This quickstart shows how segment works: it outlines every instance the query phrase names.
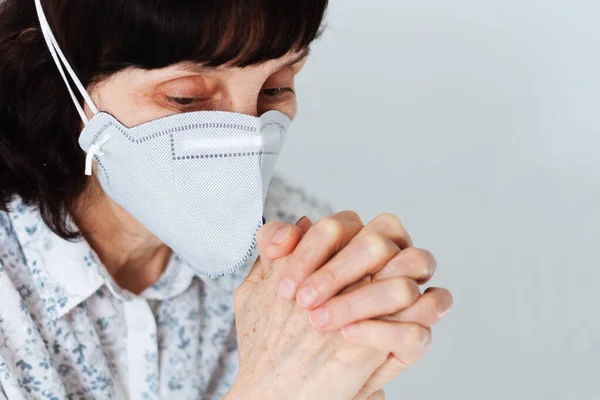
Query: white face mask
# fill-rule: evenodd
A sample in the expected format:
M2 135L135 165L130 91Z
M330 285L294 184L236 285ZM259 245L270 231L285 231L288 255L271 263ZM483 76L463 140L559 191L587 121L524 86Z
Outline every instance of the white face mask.
M196 112L179 114L159 119L131 128L126 127L109 114L98 111L90 97L70 66L59 47L49 27L39 0L35 0L39 19L46 42L85 125L78 142L86 153L86 173L91 176L92 160L96 159L98 179L105 193L178 254L199 275L215 277L233 273L248 262L256 248L255 233L263 224L262 214L264 202L283 136L291 122L287 116L277 111L271 111L258 118L246 115L226 112ZM71 89L63 69L63 65L94 115L89 121Z

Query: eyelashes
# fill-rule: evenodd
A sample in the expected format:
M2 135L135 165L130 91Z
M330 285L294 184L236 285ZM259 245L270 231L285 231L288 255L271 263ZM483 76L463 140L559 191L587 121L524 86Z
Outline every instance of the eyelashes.
M293 88L289 87L286 87L282 88L273 88L263 89L260 93L268 97L275 98L283 96L292 93L290 94L295 94L295 92Z
M173 96L165 96L165 101L169 107L181 112L200 110L215 110L219 108L211 99L193 97ZM285 103L286 101L293 100L295 93L294 89L290 87L279 87L275 88L270 88L262 89L259 95L258 103L265 102L271 105L279 103Z
M174 104L181 106L188 106L192 104L197 100L196 98L176 97L168 97L168 101Z

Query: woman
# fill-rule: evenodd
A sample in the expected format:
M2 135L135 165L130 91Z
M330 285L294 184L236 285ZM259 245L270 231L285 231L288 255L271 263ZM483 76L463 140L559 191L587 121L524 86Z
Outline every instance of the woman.
M395 216L383 215L365 225L354 212L342 212L330 217L327 209L271 175L286 128L296 113L294 78L305 63L310 43L317 37L328 1L210 0L6 0L0 6L0 209L0 319L0 398L81 399L368 399L403 369L420 359L431 341L430 327L450 308L451 296L445 289L430 289L422 295L417 287L432 276L436 263L428 252L412 248L410 239Z

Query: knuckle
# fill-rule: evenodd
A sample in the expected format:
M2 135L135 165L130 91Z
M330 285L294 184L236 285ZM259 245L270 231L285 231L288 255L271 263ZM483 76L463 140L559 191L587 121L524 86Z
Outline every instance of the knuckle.
M437 262L434 256L429 250L413 248L409 248L404 250L411 261L414 268L422 269L426 275L433 275L437 267Z
M396 215L395 215L391 213L384 213L379 215L373 220L380 223L391 224L398 226L402 226L402 224Z
M428 343L430 340L430 335L427 329L417 325L411 325L407 330L406 334L406 338L408 346L412 348L417 349L423 348L428 345Z
M362 236L361 246L366 255L370 257L380 257L388 253L389 246L388 239L380 233L374 232L369 232Z
M422 260L423 264L427 265L429 270L433 273L437 268L437 261L435 257L432 252L426 249L419 249L418 251L420 259Z
M402 247L412 247L412 240L408 232L405 228L401 221L393 214L387 213L388 214L383 214L377 217L372 222L381 229L385 230L392 238L399 243L402 243Z
M326 239L337 239L342 235L343 231L343 227L340 221L333 217L329 216L324 218L316 223L315 230Z
M388 294L396 309L407 306L411 304L418 298L419 294L419 289L416 283L412 279L404 278L397 278L389 281Z
M430 330L417 325L411 325L413 324L405 326L404 332L403 342L398 344L398 348L394 353L395 359L401 363L398 366L401 370L414 365L422 358L425 352L431 346L432 339Z
M346 210L342 211L335 215L348 219L356 221L360 221L361 220L359 215L354 211L350 210Z
M398 254L399 259L401 260L403 264L412 269L415 267L421 257L422 257L418 249L410 247L403 250Z
M375 217L374 221L391 229L396 232L407 232L404 226L400 220L397 216L391 213L385 213Z

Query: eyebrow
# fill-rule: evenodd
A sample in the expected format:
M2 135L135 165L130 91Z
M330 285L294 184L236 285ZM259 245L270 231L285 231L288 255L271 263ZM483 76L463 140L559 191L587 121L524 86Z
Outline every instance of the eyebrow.
M306 47L300 51L295 57L281 65L283 67L293 66L308 57L310 53L310 47ZM197 73L202 73L207 71L208 67L191 62L187 62L182 66L185 71Z

